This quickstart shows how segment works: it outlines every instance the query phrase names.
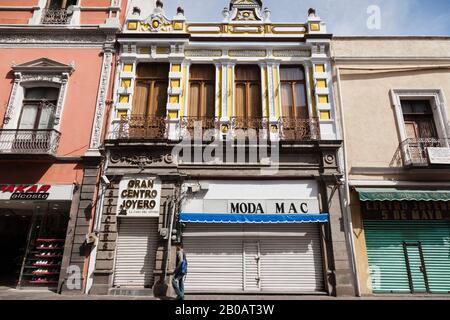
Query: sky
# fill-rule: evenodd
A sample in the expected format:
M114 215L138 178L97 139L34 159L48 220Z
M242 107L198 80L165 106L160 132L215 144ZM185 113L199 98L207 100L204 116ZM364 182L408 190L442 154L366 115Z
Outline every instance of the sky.
M295 22L304 23L306 20L308 8L316 8L318 14L327 25L328 32L338 35L450 35L450 0L263 0L264 6L269 8L272 13L271 18L272 22ZM184 9L187 20L191 22L217 22L222 20L221 10L229 4L229 0L163 0L166 14L169 18L174 17L177 7L181 5ZM377 8L379 8L379 15L377 15Z

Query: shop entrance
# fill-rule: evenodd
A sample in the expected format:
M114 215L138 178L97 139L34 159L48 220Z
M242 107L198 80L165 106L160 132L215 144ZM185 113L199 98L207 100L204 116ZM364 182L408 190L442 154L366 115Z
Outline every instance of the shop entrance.
M7 209L0 209L0 246L2 249L2 262L0 265L0 288L15 288L19 282L21 268L26 250L27 238L31 224L32 218L32 212L20 212Z
M13 201L0 201L0 246L5 257L0 267L0 287L7 288L27 288L56 289L58 283L62 259L64 251L64 245L69 217L70 202L52 201L41 202Z

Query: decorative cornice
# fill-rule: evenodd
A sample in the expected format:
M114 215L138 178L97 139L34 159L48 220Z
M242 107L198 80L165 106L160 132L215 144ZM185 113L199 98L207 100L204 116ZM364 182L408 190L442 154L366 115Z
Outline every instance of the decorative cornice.
M16 27L18 28L0 28L0 46L7 47L27 46L44 47L62 46L65 47L75 46L92 47L102 46L106 42L115 42L116 38L115 36L116 30L114 29L92 29L94 28L85 29L39 28Z

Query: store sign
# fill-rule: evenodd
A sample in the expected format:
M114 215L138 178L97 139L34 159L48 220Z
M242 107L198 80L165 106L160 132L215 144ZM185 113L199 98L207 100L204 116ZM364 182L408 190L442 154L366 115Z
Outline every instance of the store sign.
M134 178L126 178L122 179L119 185L118 214L123 216L136 217L158 217L160 209L161 187L161 181L155 178Z
M29 184L0 184L0 200L10 200L33 201L55 201L72 200L73 190L73 185L51 185Z
M217 213L244 214L316 214L320 213L318 202L317 200L204 200L204 212Z
M430 164L450 164L450 148L428 148L428 150L429 160Z
M368 201L366 202L362 202L362 210L364 219L369 220L402 220L406 221L423 220L450 220L450 202L418 201Z

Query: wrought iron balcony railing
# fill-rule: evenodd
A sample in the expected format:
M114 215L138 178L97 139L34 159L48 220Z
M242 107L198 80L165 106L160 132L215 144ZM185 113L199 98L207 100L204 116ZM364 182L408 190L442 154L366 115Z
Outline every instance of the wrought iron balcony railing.
M69 24L71 16L71 15L67 9L50 9L48 8L43 10L42 17L42 24L58 25L62 25Z
M263 138L278 137L279 140L290 141L297 141L320 140L320 126L318 118L308 119L299 119L281 118L277 121L270 121L267 117L257 118L231 117L229 121L223 123L216 117L181 117L180 120L171 120L161 117L150 117L143 115L132 115L130 116L122 117L117 127L110 135L111 139L134 139L159 140L174 139L189 137L193 139L195 134L199 134L205 139L205 133L213 134L214 136L223 135L229 136L229 133L237 138L242 134L246 137L255 137Z
M166 118L160 117L151 117L143 115L132 115L130 116L122 117L119 126L118 139L145 139L160 140L164 140L168 138L167 133L168 122Z
M187 133L193 139L195 134L200 134L204 135L208 131L213 134L215 130L219 130L219 119L215 117L182 117L180 120L180 124L181 132L180 130L181 137L185 137Z
M445 162L450 163L450 157L445 155L439 157L441 158L437 160L435 159L430 162L430 148L442 148L443 151L445 147L449 149L450 143L449 139L426 138L419 138L417 139L408 139L404 141L400 144L400 150L404 167L405 166L427 166L431 164L431 162Z
M0 154L17 154L56 155L61 135L59 131L53 130L10 130L6 129L4 130L0 130Z
M320 140L320 123L319 118L303 119L299 119L283 117L279 119L280 140L291 141Z

